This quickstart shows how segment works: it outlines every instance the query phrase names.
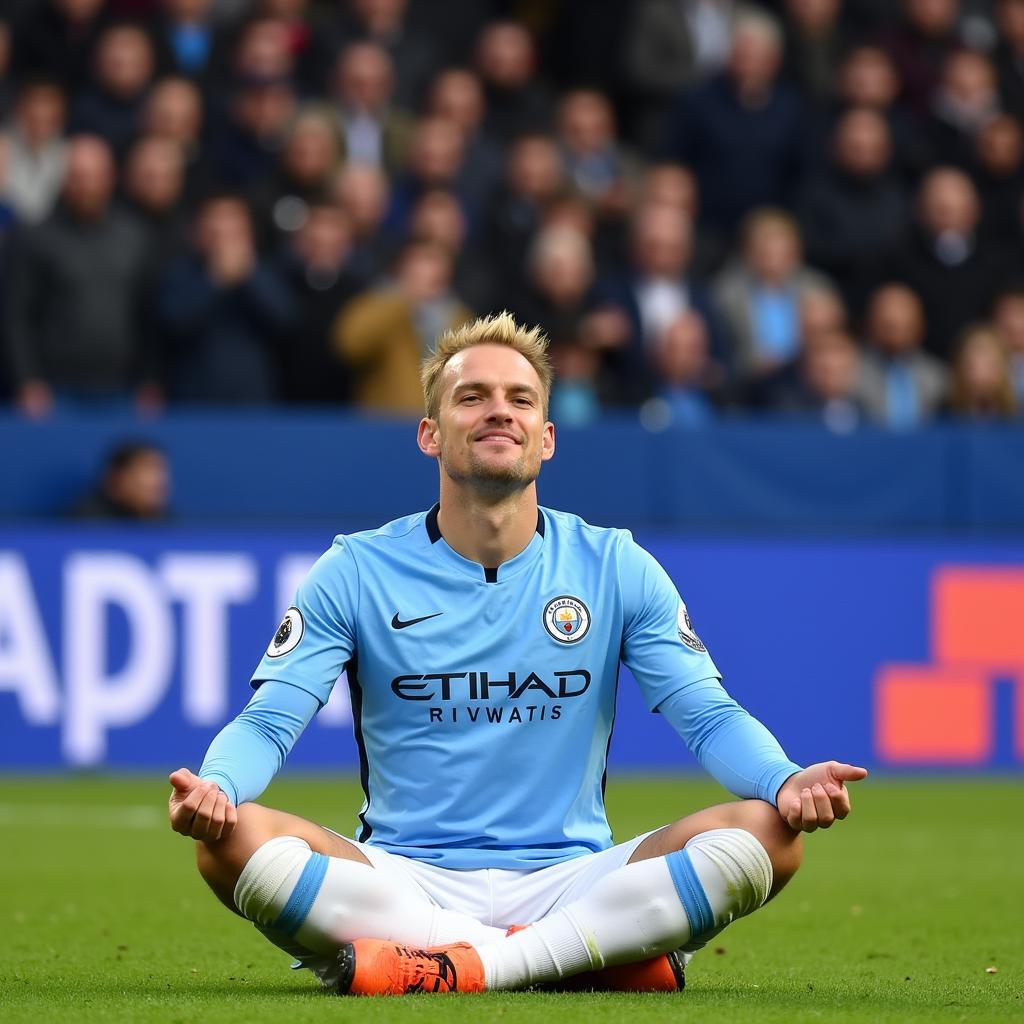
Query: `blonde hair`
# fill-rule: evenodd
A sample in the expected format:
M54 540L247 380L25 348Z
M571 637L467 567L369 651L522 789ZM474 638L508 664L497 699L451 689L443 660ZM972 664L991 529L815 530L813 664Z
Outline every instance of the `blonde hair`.
M1013 417L1016 411L1016 400L1011 376L1009 353L999 333L988 323L976 323L965 328L960 337L953 363L953 376L951 388L950 404L954 411L966 415L988 412L993 415L1008 418ZM979 407L976 396L972 396L966 376L966 364L973 351L984 348L995 353L1000 364L1000 378L992 395L988 397L988 408Z
M423 361L420 374L427 418L437 419L440 410L441 380L444 368L452 357L468 348L488 344L505 346L513 349L525 358L537 373L541 387L544 414L546 419L552 379L552 369L548 351L549 342L540 326L529 328L518 324L509 312L503 311L442 332L437 340L434 350Z

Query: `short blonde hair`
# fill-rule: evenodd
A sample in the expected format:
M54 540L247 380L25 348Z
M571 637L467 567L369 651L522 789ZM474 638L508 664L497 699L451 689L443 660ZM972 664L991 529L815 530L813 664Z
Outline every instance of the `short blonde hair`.
M444 368L452 357L468 348L489 344L507 346L522 355L536 371L540 381L544 414L546 419L553 374L548 351L549 342L540 325L529 328L518 324L509 312L503 311L443 332L438 338L433 352L423 361L420 373L427 417L436 420L440 411L441 381Z

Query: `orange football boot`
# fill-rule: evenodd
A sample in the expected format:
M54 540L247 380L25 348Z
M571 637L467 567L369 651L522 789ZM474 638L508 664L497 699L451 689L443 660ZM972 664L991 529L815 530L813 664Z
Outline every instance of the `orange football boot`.
M546 990L561 991L575 991L584 990L618 992L677 992L685 989L685 963L682 955L677 949L668 953L639 962L611 966L595 971L589 971L543 985ZM505 934L509 936L530 926L522 925L512 925Z
M338 955L339 978L338 994L369 995L399 995L423 993L483 992L485 987L483 965L475 949L469 943L459 943L427 949L416 948L382 940L361 939L342 947Z
M682 955L674 950L668 953L639 962L611 966L598 970L569 977L558 983L558 987L567 991L586 990L617 992L681 992L685 987L685 965Z

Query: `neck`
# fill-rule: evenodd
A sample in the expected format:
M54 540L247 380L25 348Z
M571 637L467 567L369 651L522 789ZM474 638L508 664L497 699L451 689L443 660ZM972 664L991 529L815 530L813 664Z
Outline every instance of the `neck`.
M535 483L513 494L499 497L480 493L460 485L442 475L438 526L446 543L460 555L487 568L495 568L519 554L528 546L536 532L538 509Z

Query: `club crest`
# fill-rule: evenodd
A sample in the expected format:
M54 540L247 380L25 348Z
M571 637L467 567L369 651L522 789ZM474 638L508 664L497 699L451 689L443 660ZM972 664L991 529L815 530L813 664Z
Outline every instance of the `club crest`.
M566 644L578 642L585 636L590 626L590 616L589 609L580 599L570 596L560 596L548 602L543 611L543 624L549 635L558 642Z
M679 639L693 650L700 652L706 652L706 648L693 629L692 624L685 603L680 601L677 617L677 628Z
M304 622L301 614L297 608L291 607L287 611L266 652L269 657L280 657L295 649L302 638L304 631Z

